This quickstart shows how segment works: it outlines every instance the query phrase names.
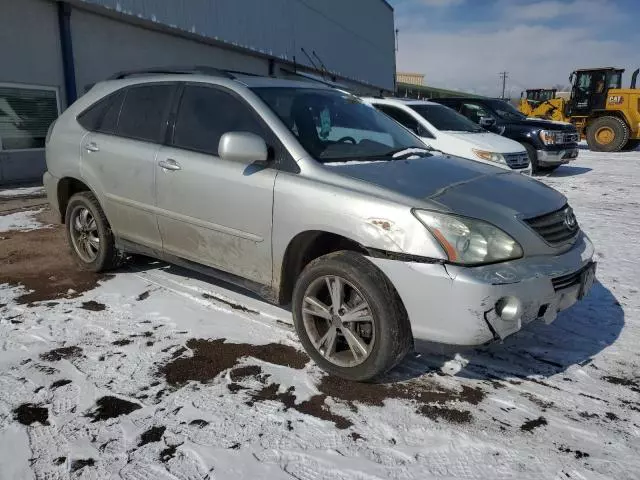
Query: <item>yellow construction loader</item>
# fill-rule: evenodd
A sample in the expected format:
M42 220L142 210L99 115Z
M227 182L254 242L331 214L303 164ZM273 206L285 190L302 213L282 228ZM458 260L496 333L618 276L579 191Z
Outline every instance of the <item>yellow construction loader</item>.
M581 134L585 138L591 150L611 152L635 148L640 142L640 89L636 88L636 82L640 69L633 72L630 88L622 89L622 76L624 69L609 67L576 70L569 77L572 87L569 99L561 98L554 89L540 89L527 91L527 99L522 98L519 109L527 116L569 122L575 124Z

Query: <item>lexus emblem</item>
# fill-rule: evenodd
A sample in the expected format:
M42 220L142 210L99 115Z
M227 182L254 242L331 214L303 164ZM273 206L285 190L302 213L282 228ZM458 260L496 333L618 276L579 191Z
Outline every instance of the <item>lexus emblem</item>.
M578 226L577 220L571 208L568 208L565 212L565 216L564 223L568 230L573 232L573 231L577 230Z

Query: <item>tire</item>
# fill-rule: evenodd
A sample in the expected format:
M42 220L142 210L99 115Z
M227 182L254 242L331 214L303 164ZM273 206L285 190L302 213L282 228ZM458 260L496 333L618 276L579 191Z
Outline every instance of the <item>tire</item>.
M538 164L537 153L536 149L530 144L526 143L522 143L523 146L526 150L529 157L530 163L531 163L532 173L537 173L541 170Z
M623 149L629 140L630 132L629 128L625 122L620 118L609 116L604 116L596 119L590 124L587 130L587 142L590 150L598 152L617 152Z
M299 338L310 357L324 370L333 375L354 381L372 381L386 373L398 364L411 349L413 342L408 316L395 289L385 275L361 254L350 251L339 251L318 258L305 267L296 282L293 294L292 307L294 323ZM368 308L360 310L368 318L372 318L371 322L348 322L350 332L359 334L358 338L367 348L368 354L362 354L360 359L354 354L344 333L345 325L334 319L324 318L308 313L312 305L304 297L322 298L325 308L332 309L327 283L338 277L344 287L344 299L339 304L349 308L366 303ZM318 337L327 337L332 327L335 333L335 348L327 347L323 350L335 351L331 360L318 349L323 345ZM342 363L351 361L355 364L349 366ZM348 311L339 313L347 318ZM315 347L312 337L319 346ZM318 293L311 293L317 288ZM321 297L322 291L327 296Z
M75 261L83 270L98 272L114 269L122 263L123 254L116 249L113 232L99 203L93 193L86 191L73 195L68 203L65 215L65 223L67 240ZM81 218L84 211L88 212L85 219L89 225L85 226L84 238L78 233L76 219L82 224ZM95 252L95 259L91 257L82 245L90 244ZM94 242L97 237L98 242ZM88 240L92 238L93 242Z

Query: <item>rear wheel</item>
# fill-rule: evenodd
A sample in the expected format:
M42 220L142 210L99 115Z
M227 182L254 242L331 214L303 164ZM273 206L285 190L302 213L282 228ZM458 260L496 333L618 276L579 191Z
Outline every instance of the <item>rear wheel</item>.
M589 126L587 130L587 142L590 150L600 152L616 152L622 150L629 140L630 132L629 128L625 122L620 118L609 116L606 116L595 119Z
M122 254L116 249L113 234L105 215L96 197L90 192L81 192L72 196L67 205L65 219L67 239L73 255L77 263L83 269L96 272L112 269L118 266L122 259Z
M325 371L348 380L361 381L373 380L387 372L401 361L412 346L411 332L406 312L395 290L383 273L362 255L349 251L340 251L323 256L310 263L299 276L294 289L292 309L295 327L301 342L312 359Z

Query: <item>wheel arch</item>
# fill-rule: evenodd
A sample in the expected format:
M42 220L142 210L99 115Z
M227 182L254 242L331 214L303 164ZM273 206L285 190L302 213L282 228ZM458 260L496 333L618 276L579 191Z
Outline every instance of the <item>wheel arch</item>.
M56 193L60 217L60 223L65 223L66 217L66 211L68 203L72 196L83 191L88 191L98 198L95 193L85 181L70 176L68 176L60 179L57 184Z
M365 255L369 255L369 250L357 241L336 233L320 230L308 230L299 233L290 240L285 250L281 265L274 268L274 272L277 276L274 283L278 292L278 303L287 305L291 300L294 286L297 278L304 268L312 261L321 256L340 250L354 251Z
M615 110L595 110L589 117L586 123L585 131L589 128L594 121L603 117L613 117L622 120L626 124L627 128L631 128L630 123L623 111Z

